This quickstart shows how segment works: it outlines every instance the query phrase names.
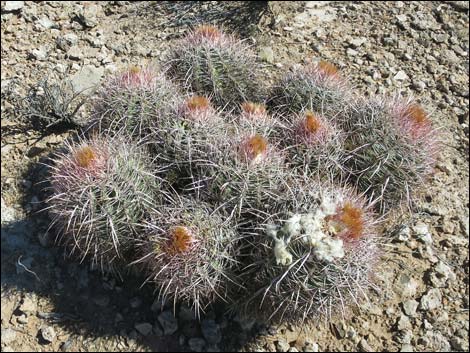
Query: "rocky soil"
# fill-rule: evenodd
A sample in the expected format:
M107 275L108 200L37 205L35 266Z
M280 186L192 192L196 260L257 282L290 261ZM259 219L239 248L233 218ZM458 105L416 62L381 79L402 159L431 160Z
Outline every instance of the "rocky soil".
M1 113L2 140L1 145L1 351L152 351L213 351L217 350L260 351L431 351L468 351L469 318L469 265L468 248L469 226L468 158L469 118L469 57L468 2L274 2L254 4L247 2L139 2L117 1L91 2L40 2L2 1L1 28ZM93 87L106 75L132 64L140 65L161 60L169 44L194 25L203 22L220 24L252 42L267 67L267 79L271 80L292 66L315 57L334 62L363 94L398 92L416 95L433 115L443 137L441 154L435 171L416 209L387 222L383 264L377 273L377 290L368 293L369 302L353 309L351 317L297 327L283 325L274 327L226 315L219 307L197 322L186 307L178 307L174 317L172 307L164 308L153 297L151 288L139 289L140 279L130 277L124 282L102 276L85 265L63 256L63 251L53 246L54 234L48 230L48 218L40 212L42 196L40 181L44 178L45 168L41 163L72 131L60 131L44 134L28 127L18 117L15 98L26 95L28 86L53 74L70 77L76 91Z

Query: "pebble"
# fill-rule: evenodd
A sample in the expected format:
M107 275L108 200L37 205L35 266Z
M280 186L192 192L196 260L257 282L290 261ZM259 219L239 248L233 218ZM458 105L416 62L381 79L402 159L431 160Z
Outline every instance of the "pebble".
M403 344L400 350L400 352L414 352L413 346L409 344Z
M41 328L41 335L44 340L49 343L51 343L55 340L56 336L56 334L54 328L50 326L45 327Z
M349 56L357 56L359 54L358 51L355 50L351 48L349 48L346 50L346 54Z
M1 201L1 225L12 222L16 219L16 212L14 208L7 206L2 196Z
M428 227L425 223L421 222L419 222L412 228L415 235L418 240L426 244L432 244L432 235L431 235Z
M149 335L152 331L153 327L152 324L148 323L138 323L134 326L136 330L144 336L145 336Z
M412 328L410 320L407 315L402 314L399 319L397 323L397 329L402 331L405 330Z
M101 307L105 307L109 305L110 301L110 297L105 295L99 295L93 299L93 302L97 305Z
M405 274L401 274L403 275L400 275L399 280L397 285L399 293L400 294L404 296L402 297L414 297L416 293L418 286L418 282L413 278Z
M85 66L71 78L71 84L74 92L81 92L88 91L97 86L101 80L104 73L104 68L102 67L97 68L92 65Z
M58 25L54 22L50 20L50 19L46 17L42 17L42 18L38 20L38 24L44 28L46 29L57 28L58 28Z
M421 299L420 304L420 308L421 310L430 311L440 307L441 305L442 299L442 295L439 289L437 288L431 288Z
M409 79L408 75L403 71L400 71L396 73L394 77L394 80L399 81L403 81Z
M457 278L453 272L450 267L440 260L434 267L432 271L430 276L430 280L433 286L436 287L445 287L448 281L453 281Z
M291 347L290 347L289 343L285 340L281 338L281 339L278 340L276 344L276 347L279 352L288 352Z
M33 58L39 61L44 61L47 59L48 55L47 51L45 47L41 47L39 48L33 49L30 53Z
M134 309L135 309L141 306L142 302L142 299L139 297L135 297L130 300L130 307Z
M348 42L353 48L357 48L363 45L368 40L364 37L358 37L360 38L355 38L351 40Z
M35 314L37 309L37 307L36 300L28 295L24 297L23 300L22 304L19 306L18 310L26 314Z
M167 310L163 312L158 316L158 321L163 329L164 335L171 335L176 332L178 328L178 324L177 320L173 314L172 310Z
M374 350L372 348L364 338L363 337L359 343L359 347L360 351L365 352L373 352Z
M307 342L303 350L305 352L319 352L319 345L317 343L313 342Z
M403 303L403 310L405 314L411 317L414 317L419 304L416 300L412 299L404 302Z
M190 338L188 341L188 345L191 350L195 352L202 352L204 349L206 345L206 343L204 339L202 338Z
M6 1L3 10L6 12L11 12L21 10L24 6L24 1Z
M450 343L452 347L452 348L458 351L467 351L467 353L469 349L468 338L467 336L467 341L464 340L459 337L453 337L450 339Z
M219 326L214 320L210 319L206 319L201 322L201 330L204 337L209 344L217 344L221 342L222 338L222 334Z
M16 331L10 328L2 328L1 331L1 340L2 344L8 344L14 342L16 338Z
M73 33L69 33L62 36L57 37L56 41L57 47L65 51L67 51L78 43L78 36Z

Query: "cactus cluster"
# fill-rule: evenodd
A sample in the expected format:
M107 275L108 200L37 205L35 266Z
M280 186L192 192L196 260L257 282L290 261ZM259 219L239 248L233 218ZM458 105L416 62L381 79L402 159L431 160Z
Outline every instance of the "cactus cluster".
M434 130L427 114L413 99L361 99L354 95L345 75L326 62L308 65L285 75L271 91L271 97L265 97L259 66L251 49L243 42L212 26L204 25L193 30L170 49L167 77L152 67L130 69L107 80L97 94L91 125L84 137L67 143L54 159L50 177L51 195L48 201L53 226L58 229L60 240L70 252L107 270L139 269L145 283L151 283L162 301L186 302L198 314L220 299L242 314L265 319L300 322L322 315L326 317L346 310L347 304L358 302L373 284L373 273L380 254L377 214L399 206L410 194L421 186L432 170L438 148Z

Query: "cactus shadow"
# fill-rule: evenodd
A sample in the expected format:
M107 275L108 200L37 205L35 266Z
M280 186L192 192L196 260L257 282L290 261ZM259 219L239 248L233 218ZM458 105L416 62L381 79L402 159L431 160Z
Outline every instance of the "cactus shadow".
M167 20L163 23L158 26L169 28L190 28L202 24L210 24L224 27L231 32L237 33L243 37L250 36L263 15L269 10L268 5L268 1L176 1L161 1L155 2L146 2L135 11L136 15L142 17L148 17L148 19L153 21L154 15L161 16Z

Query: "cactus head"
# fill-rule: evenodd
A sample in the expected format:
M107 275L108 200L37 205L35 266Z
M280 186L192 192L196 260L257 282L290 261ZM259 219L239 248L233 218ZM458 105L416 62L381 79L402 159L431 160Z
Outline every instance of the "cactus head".
M280 111L284 113L299 113L306 109L318 112L322 115L331 120L342 111L352 97L351 89L346 79L342 76L337 68L333 64L323 61L316 64L310 63L305 66L295 69L290 73L284 76L274 88L271 95L270 104L276 111Z
M349 113L345 115L345 127L348 131L345 143L347 156L345 166L346 171L356 183L361 191L365 192L372 198L380 198L379 208L381 212L386 212L404 205L410 205L413 197L421 188L424 180L431 174L437 153L437 134L424 110L411 99L406 100L400 97L388 98L375 97L370 99L357 101Z
M314 174L326 178L333 176L340 176L342 172L342 167L345 154L343 145L344 135L341 131L337 129L333 123L317 113L307 110L299 114L289 115L287 123L288 129L284 129L282 136L283 146L286 150L289 164L296 170L302 174Z
M268 142L262 135L256 134L245 139L242 143L240 147L240 155L243 160L249 163L255 163L265 158L268 151Z
M247 266L241 270L241 283L250 283L243 300L235 304L237 311L241 307L245 314L258 316L261 320L283 321L298 323L322 317L327 319L346 310L345 305L349 303L358 303L363 295L372 284L371 279L378 257L378 243L376 221L368 203L349 189L318 183L305 179L302 184L292 183L278 203L271 206L253 227L246 230L250 240L245 252Z
M147 281L154 282L159 292L159 298L163 301L167 300L182 301L193 307L194 311L198 315L217 299L227 300L227 288L229 281L231 269L234 263L234 256L236 235L228 217L212 210L210 206L202 202L195 200L181 200L161 208L153 213L152 220L146 226L146 236L139 246L139 253L143 256L133 264L139 264L148 277Z
M127 70L111 77L106 80L98 92L94 105L94 110L91 122L91 130L100 132L105 131L112 134L123 132L139 141L148 134L152 125L158 124L160 120L176 116L177 108L182 100L175 85L152 67L141 68L133 66Z
M67 143L64 151L57 153L50 176L51 188L51 195L47 201L52 223L59 231L58 240L63 243L71 255L75 255L82 259L90 258L93 265L100 267L103 271L108 270L119 272L130 253L138 233L138 224L144 220L150 206L158 200L157 193L160 186L150 173L151 163L144 150L128 144L120 139L106 139L101 136L93 139Z
M240 103L246 100L259 100L264 98L264 81L260 75L260 66L257 61L257 57L250 47L244 42L212 26L203 25L197 28L189 33L174 45L170 52L168 60L168 71L170 75L183 84L185 89L201 95L211 95L214 103L217 107L224 108L228 105Z

